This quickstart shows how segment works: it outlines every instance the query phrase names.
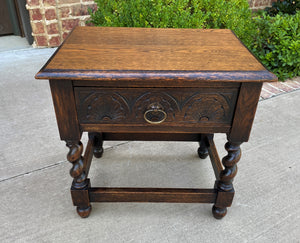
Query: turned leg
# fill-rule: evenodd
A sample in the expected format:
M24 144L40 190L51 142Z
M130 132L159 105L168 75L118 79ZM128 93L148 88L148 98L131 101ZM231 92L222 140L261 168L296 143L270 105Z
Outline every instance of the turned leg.
M67 147L69 148L69 152L67 156L68 161L74 164L70 171L70 174L73 178L71 189L71 193L74 206L77 206L77 212L80 216L84 218L89 216L91 209L89 198L89 194L88 190L90 186L89 180L84 170L84 163L82 155L83 150L83 146L81 142L67 141Z
M89 139L92 139L93 141L93 153L96 158L101 158L103 154L103 142L102 133L89 133Z
M201 136L199 143L198 154L201 159L203 159L207 158L208 154L209 154L208 152L208 148L207 148L208 146L206 142L205 137L202 133Z
M234 190L232 182L237 173L237 164L240 159L241 155L240 143L227 142L225 145L225 149L227 150L228 154L222 159L222 163L224 167L220 174L220 179L216 181L215 187L217 191L217 197L216 202L212 209L213 214L216 219L221 219L226 215L227 211L227 207L230 207L233 199L234 194Z

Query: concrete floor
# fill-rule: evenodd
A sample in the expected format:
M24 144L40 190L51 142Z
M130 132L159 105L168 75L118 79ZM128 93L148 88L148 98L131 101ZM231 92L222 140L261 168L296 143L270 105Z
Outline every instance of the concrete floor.
M227 216L221 221L215 220L211 214L211 204L182 204L94 203L92 212L89 218L81 219L76 213L71 201L69 190L72 179L69 175L70 163L66 161L67 148L59 138L48 82L41 80L35 80L34 76L56 49L35 49L29 48L24 50L0 52L0 129L2 136L0 143L0 242L161 242L273 242L299 242L300 236L300 128L300 90L266 100L260 101L250 141L242 145L243 152L235 182L236 196ZM209 159L201 160L196 156L197 143L179 142L106 142L104 156L100 159L94 159L90 172L90 176L93 186L134 186L157 187L213 187L213 172ZM215 141L222 157L225 153L223 146L226 140L224 135L217 134Z
M23 49L32 48L28 43L25 37L16 36L12 35L7 35L9 36L0 36L0 52L12 50L18 50Z

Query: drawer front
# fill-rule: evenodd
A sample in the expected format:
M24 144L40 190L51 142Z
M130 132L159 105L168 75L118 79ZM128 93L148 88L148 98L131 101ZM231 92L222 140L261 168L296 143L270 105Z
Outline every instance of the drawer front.
M193 126L206 125L217 126L221 124L227 125L231 124L238 92L238 88L201 88L197 89L193 88L171 88L167 89L159 88L130 88L126 89L122 88L115 88L75 87L75 93L78 116L80 124L115 124L153 126L158 126L162 127L171 126Z

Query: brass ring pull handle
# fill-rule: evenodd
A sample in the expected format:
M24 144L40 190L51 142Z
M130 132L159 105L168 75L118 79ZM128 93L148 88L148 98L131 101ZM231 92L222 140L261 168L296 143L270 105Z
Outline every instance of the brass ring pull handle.
M148 110L144 113L144 117L145 121L151 124L159 124L163 122L164 122L167 117L167 115L165 111L164 111L162 106L158 103L153 103L148 106Z

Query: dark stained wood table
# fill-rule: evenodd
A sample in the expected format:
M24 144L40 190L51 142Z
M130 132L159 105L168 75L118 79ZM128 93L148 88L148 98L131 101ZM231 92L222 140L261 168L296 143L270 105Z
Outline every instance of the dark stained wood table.
M87 217L91 210L91 202L160 202L213 203L213 216L218 219L224 217L233 200L234 190L232 182L237 172L237 164L241 156L240 143L248 141L263 81L277 81L276 76L266 70L230 30L170 29L87 27L76 27L66 40L35 77L39 79L49 79L56 115L61 140L65 140L69 150L67 158L73 165L70 174L74 178L71 188L72 199L80 217ZM199 141L198 155L202 158L210 157L216 177L215 186L211 189L145 188L115 188L91 187L88 175L93 155L97 158L101 157L103 150L102 145L104 140L184 141ZM224 145L228 153L220 162L213 139L213 133L226 133L228 142ZM88 132L89 138L84 154L81 138L83 132Z

